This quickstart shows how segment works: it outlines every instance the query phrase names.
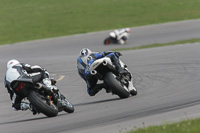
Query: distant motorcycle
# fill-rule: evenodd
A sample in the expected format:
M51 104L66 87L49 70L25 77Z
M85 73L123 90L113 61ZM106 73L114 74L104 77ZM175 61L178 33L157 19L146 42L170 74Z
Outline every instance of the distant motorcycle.
M137 95L137 91L136 89L133 85L132 79L132 75L125 64L121 61L120 62L122 68L128 72L128 74L124 74L124 75L119 74L114 65L109 57L105 57L100 59L93 61L95 62L90 62L87 66L86 70L91 72L91 74L96 76L97 79L104 81L104 83L109 87L105 89L107 90L105 91L110 92L117 95L121 98L127 98L131 95Z
M74 111L74 107L70 102L66 100L65 96L59 93L53 91L44 85L40 83L34 84L32 80L33 79L24 78L20 78L11 82L11 87L12 87L14 92L21 97L26 98L28 99L33 109L37 111L35 112L42 113L48 117L52 117L57 116L58 112L63 111L63 110L69 113L73 113Z
M124 28L126 29L116 30L114 31L109 33L109 35L104 41L104 45L115 44L124 44L127 40L129 36L130 30L129 28Z

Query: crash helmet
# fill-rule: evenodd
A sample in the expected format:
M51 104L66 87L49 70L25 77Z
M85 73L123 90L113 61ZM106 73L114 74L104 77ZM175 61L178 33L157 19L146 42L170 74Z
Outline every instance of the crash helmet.
M93 52L91 50L87 48L83 48L80 52L80 56L87 56Z
M125 31L128 33L130 33L130 28L126 28Z
M12 59L8 61L7 64L7 69L8 69L15 65L21 63L19 61L15 59Z

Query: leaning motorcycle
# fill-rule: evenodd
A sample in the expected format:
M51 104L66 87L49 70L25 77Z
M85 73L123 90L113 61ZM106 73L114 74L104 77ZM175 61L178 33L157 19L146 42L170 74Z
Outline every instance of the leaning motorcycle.
M23 98L27 98L29 100L30 104L34 110L38 113L42 113L47 116L49 117L53 117L58 115L58 112L63 111L63 110L69 113L73 113L74 111L74 106L67 100L66 100L65 96L61 94L58 92L54 92L43 84L41 83L33 83L32 79L24 78L20 78L11 82L11 86L16 94Z
M115 44L119 44L119 42L120 44L119 39L117 39L115 32L110 32L108 37L106 37L106 39L104 41L104 45ZM123 33L123 34L120 39L123 39L125 42L127 39L128 33Z
M95 61L90 60L86 68L86 74L89 70L92 75L93 75L98 79L103 81L103 82L109 87L105 89L107 90L105 91L110 92L117 95L121 98L128 98L131 94L132 96L137 95L137 91L135 87L133 85L132 79L132 75L125 64L120 60L120 64L122 68L128 72L127 74L119 74L117 70L116 69L115 65L114 65L109 57L103 57L103 58L95 60Z

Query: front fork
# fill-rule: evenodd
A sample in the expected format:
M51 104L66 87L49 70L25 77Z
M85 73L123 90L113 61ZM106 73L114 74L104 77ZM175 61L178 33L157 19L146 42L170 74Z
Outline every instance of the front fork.
M59 112L63 110L65 107L67 103L65 103L69 101L65 100L65 96L63 95L58 91L58 92L54 94L57 100L57 103L56 104L59 111Z

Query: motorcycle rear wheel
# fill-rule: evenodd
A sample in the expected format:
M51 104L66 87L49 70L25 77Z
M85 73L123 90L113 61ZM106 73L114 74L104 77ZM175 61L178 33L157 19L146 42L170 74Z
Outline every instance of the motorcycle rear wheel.
M113 93L118 95L119 97L123 99L124 98L128 98L130 94L127 90L125 90L121 84L114 76L112 72L109 72L105 75L104 80L109 87L112 91Z
M49 105L48 104L44 96L40 95L39 93L35 91L31 91L28 96L28 99L32 105L36 108L36 110L44 114L49 117L53 117L57 116L58 112L58 110L56 106L52 103L53 104Z

